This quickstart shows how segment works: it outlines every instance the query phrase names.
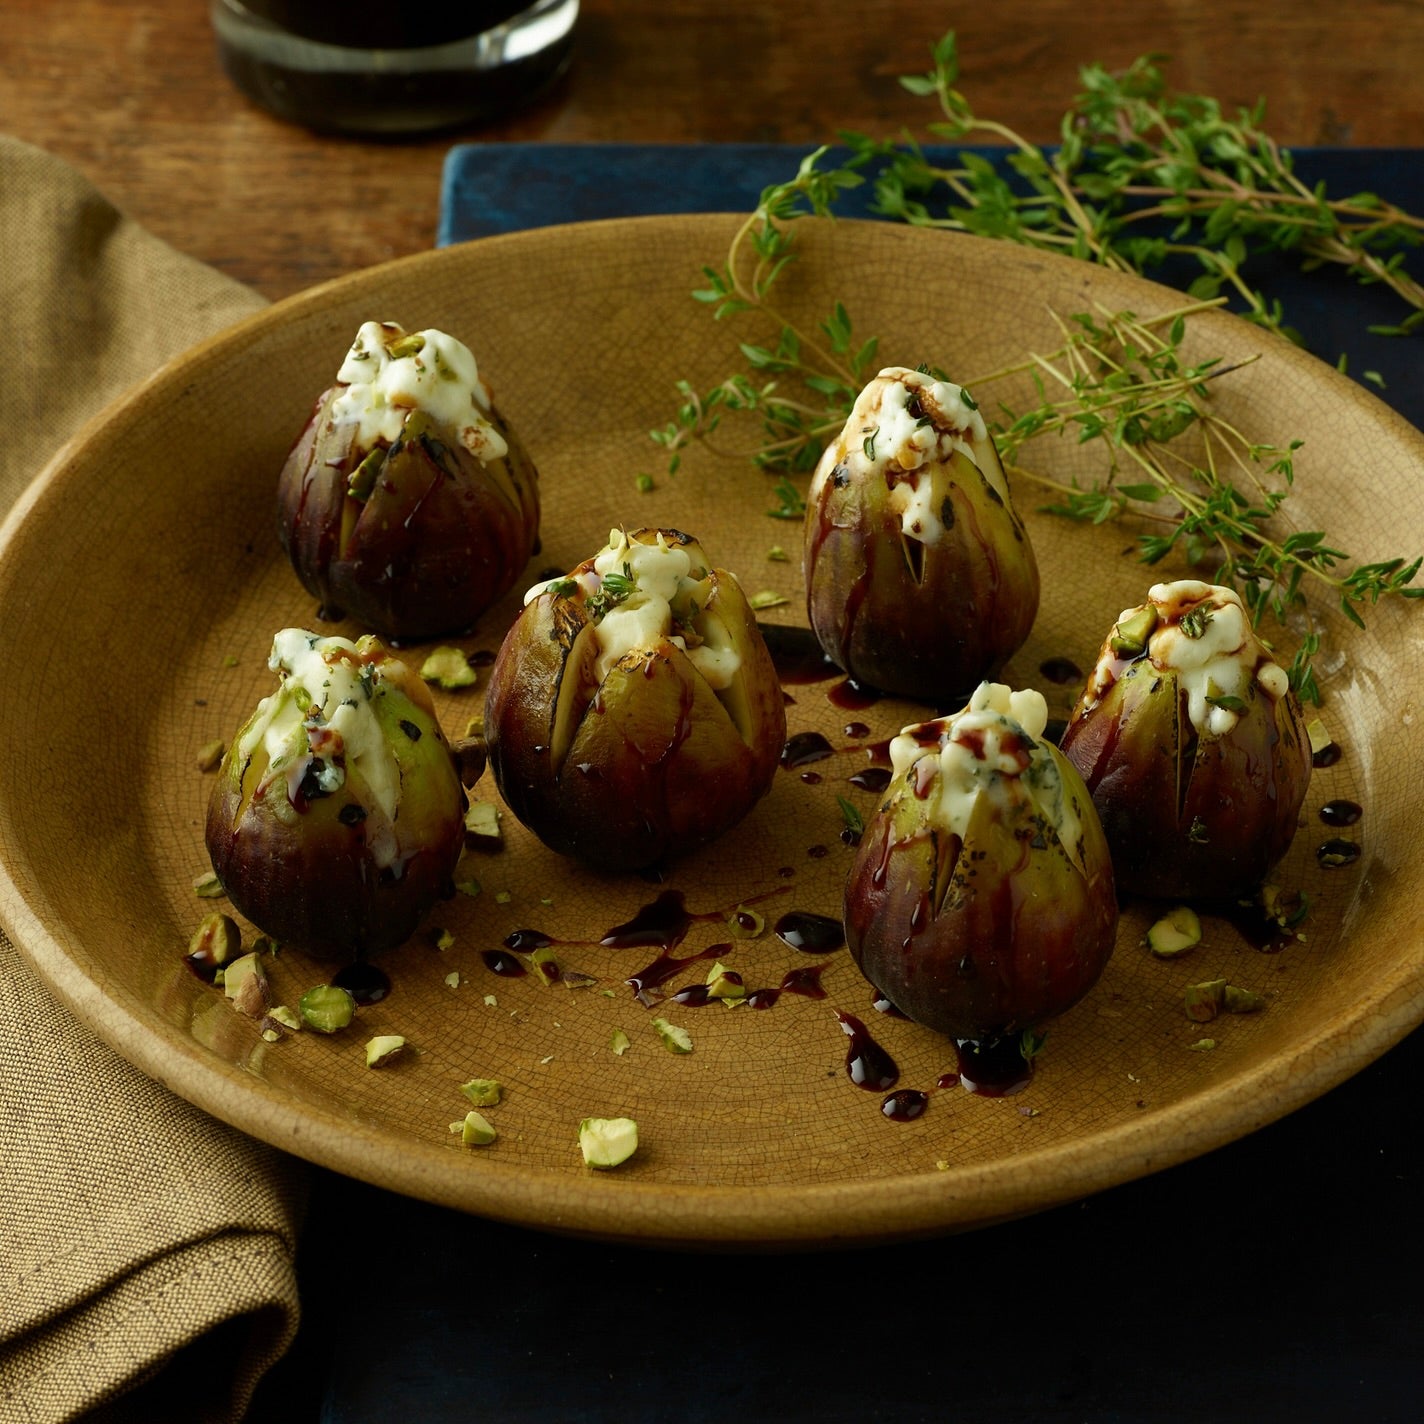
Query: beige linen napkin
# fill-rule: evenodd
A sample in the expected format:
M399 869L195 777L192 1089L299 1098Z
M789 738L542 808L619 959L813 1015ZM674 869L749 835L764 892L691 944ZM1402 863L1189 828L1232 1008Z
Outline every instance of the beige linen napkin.
M135 1071L53 1001L0 927L0 1421L45 1424L93 1412L94 1420L229 1421L242 1416L257 1380L290 1344L299 1317L293 1251L308 1175L300 1164L209 1118ZM44 460L91 415L170 356L261 306L256 294L162 244L115 210L86 180L49 155L0 135L0 304L7 332L5 373L0 390L0 513L8 509Z

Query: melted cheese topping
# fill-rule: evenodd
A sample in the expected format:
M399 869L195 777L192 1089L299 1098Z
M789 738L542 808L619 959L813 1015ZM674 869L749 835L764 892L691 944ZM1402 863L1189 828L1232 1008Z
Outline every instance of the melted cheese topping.
M660 531L654 544L629 539L625 530L613 529L606 548L593 559L592 568L574 577L586 597L596 595L609 575L631 578L635 589L604 612L596 625L600 649L595 671L600 683L625 655L654 648L665 640L681 649L714 691L729 689L741 665L741 657L723 621L700 605L707 595L705 563L695 565L688 547L668 544ZM558 577L536 585L525 593L526 605L550 587L566 581ZM676 623L682 624L683 632L673 632ZM689 546L700 556L699 546ZM674 604L680 616L675 619Z
M900 366L883 369L861 392L841 434L824 452L812 482L812 500L833 470L841 466L859 481L885 480L889 486L888 503L899 517L903 534L931 546L945 533L928 465L945 462L959 452L977 467L1007 506L1010 501L1008 487L984 420L961 387Z
M1187 694L1188 716L1198 732L1220 737L1229 733L1240 719L1240 712L1219 704L1221 699L1244 701L1252 694L1252 681L1274 700L1287 694L1289 677L1268 655L1253 631L1246 609L1233 589L1190 580L1153 585L1148 596L1163 618L1149 640L1149 654L1157 668L1176 671L1179 685Z
M489 419L491 400L470 350L458 340L433 328L408 335L398 323L368 321L362 325L336 377L345 388L332 404L331 417L336 424L356 424L356 444L364 450L396 442L412 409L419 409L455 433L461 444L483 463L503 458L509 452L507 443ZM402 354L394 355L391 349L399 345Z
M319 637L301 628L288 628L275 635L268 666L282 677L281 689L261 701L236 750L246 760L260 745L268 758L267 782L289 775L290 770L314 758L318 783L323 791L334 792L344 785L348 771L356 768L370 794L364 826L368 846L377 865L385 869L399 858L394 828L401 792L400 769L374 708L373 691L382 680L379 666L363 678L363 669L372 668L352 641L338 637Z
M1082 869L1082 819L1065 789L1057 761L1043 737L1048 718L1046 700L1036 689L1012 690L1004 684L980 683L966 709L954 716L906 728L889 745L894 776L907 777L914 794L924 805L926 819L937 829L965 838L977 803L983 798L1006 809L1025 798L1055 831L1069 858ZM931 735L938 732L938 746Z

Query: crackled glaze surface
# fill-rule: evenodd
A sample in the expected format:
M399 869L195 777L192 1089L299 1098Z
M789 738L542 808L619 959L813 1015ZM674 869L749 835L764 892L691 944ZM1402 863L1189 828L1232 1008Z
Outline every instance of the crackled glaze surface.
M1308 940L1267 956L1218 918L1187 961L1153 962L1137 945L1153 912L1127 905L1115 957L1097 988L1057 1024L1029 1088L998 1101L934 1086L955 1057L946 1040L880 1014L844 949L812 957L777 940L770 924L793 909L835 915L851 853L840 841L839 795L869 814L875 795L851 783L873 745L927 709L889 700L847 713L831 679L790 685L789 732L823 735L832 755L787 771L742 827L657 885L582 871L558 859L506 817L504 850L469 864L484 891L442 905L432 921L453 936L443 951L420 937L380 960L393 988L347 1035L269 1042L181 965L188 936L208 904L193 897L209 781L194 768L199 746L231 735L271 682L265 663L274 630L314 618L273 536L274 483L285 451L358 322L373 314L449 330L468 342L544 478L543 546L520 583L459 646L492 653L530 581L575 563L619 521L689 529L756 591L790 599L768 621L801 622L799 567L766 556L789 532L767 518L763 476L696 451L669 480L644 432L668 418L680 376L702 387L725 373L736 334L712 328L688 290L725 248L731 220L687 217L532 232L380 267L281 304L170 367L63 451L8 525L0 566L0 617L7 675L0 693L0 917L55 990L130 1059L202 1107L283 1148L402 1192L542 1228L643 1240L786 1242L882 1238L960 1227L1025 1212L1169 1165L1247 1132L1325 1090L1384 1050L1420 1019L1424 873L1414 837L1413 770L1424 750L1414 683L1394 671L1418 663L1421 613L1380 607L1366 635L1332 627L1346 653L1323 714L1345 755L1317 773L1283 877L1311 895ZM786 297L809 322L843 293L887 360L935 363L966 383L1055 338L1049 307L1072 313L1093 299L1147 313L1172 300L1162 289L963 239L849 223L812 232ZM1229 414L1261 439L1305 438L1298 462L1301 514L1365 557L1424 548L1420 436L1325 366L1228 318L1201 320L1197 344L1229 358L1262 357L1218 389ZM1039 675L1056 658L1087 668L1110 622L1170 570L1143 570L1123 529L1084 530L1041 515L1030 489L1016 490L1044 572L1041 615L1004 680L1039 687L1062 717L1079 689ZM658 951L595 943L663 891L678 891L695 917L673 955L686 958L730 941L720 958L755 988L819 963L824 1000L785 992L771 1009L640 1005L626 984ZM896 1123L845 1074L847 1040L837 1012L857 1017L899 1065L899 1087L928 1091L924 1114ZM494 974L483 955L528 928L553 938L559 961L598 980L580 990ZM1268 996L1266 1012L1218 1021L1213 1052L1189 1050L1204 1033L1180 1009L1183 984L1223 976ZM617 1172L592 1175L581 1165L576 1128L586 1115L636 1117L641 1150ZM503 1081L493 1147L462 1150L448 1132L472 1076ZM273 966L279 999L291 999L328 972L289 953ZM712 913L760 896L767 933L739 940ZM436 695L443 725L454 736L480 711L480 688ZM363 1066L366 1038L402 1033L413 1051L378 1072ZM1322 869L1313 851L1332 833L1363 847L1351 865ZM1358 825L1327 832L1317 810L1342 797L1366 808ZM658 1040L655 1015L688 1030L694 1051L673 1055ZM1089 470L1080 451L1052 447L1055 473ZM704 978L711 959L692 962L668 988ZM652 494L635 488L642 470L659 472Z

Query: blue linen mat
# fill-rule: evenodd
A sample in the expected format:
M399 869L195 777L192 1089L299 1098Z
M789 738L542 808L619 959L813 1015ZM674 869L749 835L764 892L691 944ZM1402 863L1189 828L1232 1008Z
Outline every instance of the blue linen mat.
M445 160L437 244L442 246L469 239L561 223L650 214L751 211L764 187L791 178L807 148L780 144L471 144L454 147ZM1400 322L1408 310L1384 288L1362 286L1335 269L1305 274L1283 257L1254 261L1248 272L1269 299L1278 299L1309 350L1333 365L1345 356L1348 373L1424 430L1424 357L1420 356L1424 330L1411 339L1375 336L1367 328ZM1322 181L1332 197L1372 190L1413 213L1424 213L1424 149L1309 149L1293 150L1296 173L1310 186ZM1185 286L1199 269L1188 261L1153 275L1170 285ZM844 216L867 216L868 185L845 195ZM969 151L1002 161L1003 149L926 149L927 157L950 162L958 152ZM1424 254L1411 254L1412 270L1424 279ZM1379 373L1383 387L1365 377L1366 371Z

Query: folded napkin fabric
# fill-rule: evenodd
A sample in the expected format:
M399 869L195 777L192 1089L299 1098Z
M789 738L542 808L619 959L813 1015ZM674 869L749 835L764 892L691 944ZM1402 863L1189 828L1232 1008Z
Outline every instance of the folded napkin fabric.
M298 1325L295 1242L308 1182L304 1166L214 1120L133 1069L52 998L0 926L0 1422L37 1424L76 1419L214 1422L240 1419L261 1374L286 1350ZM9 509L44 460L105 405L178 352L262 306L255 293L169 248L113 208L84 178L50 155L0 136L0 310L5 311L10 359L0 396L0 515Z

